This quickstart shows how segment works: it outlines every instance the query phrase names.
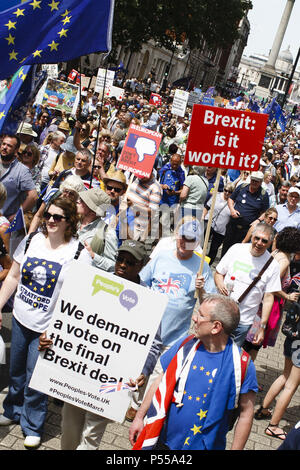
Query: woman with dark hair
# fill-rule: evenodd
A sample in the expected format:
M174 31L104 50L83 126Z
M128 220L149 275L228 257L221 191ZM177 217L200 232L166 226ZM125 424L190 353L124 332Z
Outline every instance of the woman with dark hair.
M280 328L284 304L286 300L293 302L297 301L300 293L287 293L287 281L290 277L290 270L289 270L292 254L299 251L300 243L300 230L293 227L286 227L276 235L273 245L275 248L272 255L279 264L280 268L280 275L282 287L281 291L275 292L273 307L269 318L265 333L264 340L261 346L254 346L251 341L259 325L259 320L255 321L248 334L245 342L243 346L245 350L249 352L253 360L256 358L259 349L262 345L265 349L268 346L274 347Z
M40 152L38 148L33 144L28 144L22 152L19 158L22 163L29 168L31 174L37 190L38 192L40 191L41 181L41 169L39 165L38 165L40 161Z
M43 217L42 231L27 237L21 242L14 254L13 263L0 291L0 328L2 319L1 310L11 295L16 290L13 310L9 391L3 403L4 413L0 417L0 426L9 425L13 423L19 423L25 437L24 445L28 448L35 448L39 446L47 411L48 396L30 388L29 384L38 356L39 336L46 331L50 322L61 287L69 269L70 263L75 259L91 264L91 259L86 249L76 238L78 219L76 203L66 198L56 198L46 210Z

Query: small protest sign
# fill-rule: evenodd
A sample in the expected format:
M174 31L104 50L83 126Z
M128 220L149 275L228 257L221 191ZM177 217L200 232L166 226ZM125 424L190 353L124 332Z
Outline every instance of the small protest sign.
M42 66L42 70L47 72L48 77L56 79L58 76L58 64L43 64Z
M102 69L104 68L99 68L98 71L97 78L95 86L95 91L96 93L100 93L103 89L113 85L115 74L115 72L110 70Z
M183 90L177 89L176 88L175 92L171 110L172 114L182 117L184 117L188 100L189 96L189 93Z
M41 392L91 412L119 422L123 421L130 402L130 390L128 384L130 378L135 379L140 375L167 304L167 296L153 291L114 275L77 261L73 261L60 293L47 334L54 344L40 354L30 382L30 387Z
M117 168L123 170L131 172L136 176L150 178L154 164L159 148L162 136L160 133L132 124L131 123L124 146L117 164Z
M161 106L162 104L162 99L161 95L160 95L156 93L151 93L149 101L149 104L152 104L156 106Z
M236 110L200 105L194 105L193 110L192 117L184 163L186 165L210 166L212 167L253 171L258 170L260 157L262 149L268 118L266 114L251 113Z
M124 96L125 90L122 88L117 87L113 86L109 85L111 86L106 87L105 96L111 98L111 97L115 97L117 100L118 101L122 101L122 100Z

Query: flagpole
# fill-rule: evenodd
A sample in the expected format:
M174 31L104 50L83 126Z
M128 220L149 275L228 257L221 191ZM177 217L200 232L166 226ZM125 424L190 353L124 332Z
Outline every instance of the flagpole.
M90 183L90 190L92 186L93 173L95 164L96 155L99 143L99 138L101 123L103 105L103 101L105 93L107 76L108 68L108 61L109 53L105 59L106 60L107 60L105 71L104 81L103 88L101 103L99 119L97 130L96 144L95 147L91 172Z

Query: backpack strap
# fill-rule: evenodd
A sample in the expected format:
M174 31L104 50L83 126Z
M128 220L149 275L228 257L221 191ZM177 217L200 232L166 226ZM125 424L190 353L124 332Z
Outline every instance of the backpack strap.
M81 252L85 247L83 243L79 242L78 245L77 250L74 256L75 261L76 260L78 259Z
M249 354L243 349L241 349L241 385L242 385L246 376L250 362L251 358Z
M33 237L37 232L34 232L30 233L26 241L24 252L24 254L26 253L29 247L31 241Z

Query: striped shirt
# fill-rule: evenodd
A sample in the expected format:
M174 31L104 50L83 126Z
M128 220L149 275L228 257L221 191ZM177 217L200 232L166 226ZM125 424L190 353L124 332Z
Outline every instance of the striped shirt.
M159 205L162 195L162 190L160 184L153 178L146 182L142 182L137 179L131 184L128 192L128 196L131 201L135 204L148 207L154 210L159 209Z

